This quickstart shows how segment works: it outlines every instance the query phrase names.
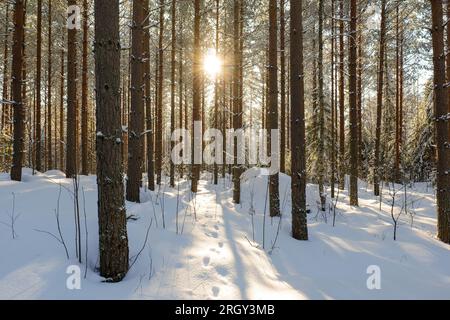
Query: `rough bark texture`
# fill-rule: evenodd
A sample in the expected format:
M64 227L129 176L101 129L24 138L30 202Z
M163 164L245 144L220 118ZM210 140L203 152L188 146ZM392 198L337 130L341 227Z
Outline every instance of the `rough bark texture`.
M305 153L306 149L305 132L304 88L303 51L303 34L302 1L296 0L290 0L291 11L290 16L290 37L291 51L297 54L290 54L290 66L291 70L290 74L291 111L291 166L292 176L291 185L292 191L291 195L292 203L292 234L295 239L300 240L308 240L306 201L306 158Z
M374 195L379 197L380 191L379 181L380 179L379 174L380 150L381 128L382 113L383 99L384 77L384 69L385 47L386 19L386 0L382 0L380 35L379 46L379 57L378 55L379 63L378 68L377 101L377 106L376 133L375 150L374 161L374 174L373 172L374 180Z
M88 1L84 0L83 5L83 42L82 51L83 49L82 58L82 88L81 97L82 101L81 106L81 175L87 175L89 171L88 168L88 35Z
M345 32L344 25L344 0L340 0L340 10L339 33L339 188L343 190L345 187L345 175L346 171L345 156L345 90L345 80L344 60L345 56L344 33Z
M350 119L350 205L357 206L358 204L358 126L357 95L357 45L356 41L357 37L357 18L358 14L357 7L357 0L351 0L350 12L351 18L350 26L349 49L349 97Z
M277 0L270 0L269 5L269 20L270 22L269 29L269 98L268 127L269 131L278 129L278 82L277 69L278 65L277 58ZM272 217L280 215L279 184L279 173L277 172L269 177L269 190L270 216ZM268 150L271 150L272 143L279 143L279 141L271 141L270 132L268 134ZM275 158L280 156L277 154L271 154L272 160L273 162Z
M129 129L128 168L128 173L126 199L133 202L140 202L140 188L142 176L142 141L144 110L144 65L143 52L144 54L143 41L144 34L143 25L144 19L143 0L133 0L132 44L131 67L131 107Z
M193 73L193 101L192 124L192 133L194 132L194 122L201 122L201 87L200 46L200 0L194 0L194 10L195 14L194 21L194 53L193 60L194 58ZM191 172L191 191L196 193L198 189L198 182L200 174L200 165L195 163L195 161L192 161ZM198 148L195 147L199 145L201 149L202 142L195 139L194 134L192 134L192 142L193 140L192 149L192 159L194 160L196 152L199 152Z
M395 156L394 173L394 177L396 181L400 182L401 178L400 165L401 167L401 153L403 121L403 109L403 96L403 78L402 47L400 13L399 9L400 1L397 1L396 6L396 117L395 121L396 125L395 142Z
M183 45L184 41L183 36L183 17L180 17L179 22L179 35L178 39L179 43L179 52L178 50L179 56L178 67L179 75L178 80L179 102L179 128L187 129L184 123L184 112L188 112L186 109L183 113L183 95L184 81L183 76L184 78L184 74L183 63L184 65L183 56ZM180 164L179 168L179 172L180 178L184 178L184 165ZM179 8L180 14L182 9L180 5Z
M446 86L444 40L444 31L442 1L436 0L431 0L432 14L432 30L433 52L434 76L435 108L436 149L436 176L438 227L438 236L440 240L446 243L450 243L450 203L449 154L449 143L448 139L449 122L448 105L449 101L448 92Z
M176 21L176 0L172 0L171 11L171 42L172 40L171 47L171 133L175 132L175 75L176 69L175 65L176 63L175 59L176 47L176 27L175 29ZM174 162L170 160L170 186L173 187L175 186L175 169ZM171 140L170 144L171 146L171 150L173 150L175 146L175 141Z
M66 132L67 136L66 141L66 178L73 178L77 173L77 165L78 153L77 142L78 138L77 113L78 115L77 106L77 31L74 27L73 29L68 29L67 67L67 128ZM68 0L68 6L77 5L77 0Z
M154 145L153 136L154 138L152 122L153 121L151 103L151 67L149 58L150 56L150 34L148 29L146 28L144 32L144 48L145 54L147 58L145 62L145 102L146 124L146 129L147 133L146 136L147 158L147 166L148 188L153 191L155 190L154 169ZM144 0L144 16L147 16L149 12L149 0ZM150 21L146 20L144 25L148 25Z
M37 11L36 34L36 85L35 83L36 91L36 99L35 122L35 145L36 143L35 152L35 167L37 171L42 171L42 165L41 160L42 156L41 143L42 139L41 128L41 83L42 61L42 0L37 0ZM71 1L75 0L69 0L69 6Z
M9 21L10 11L9 2L7 2L6 5L5 19L4 42L3 68L3 73L2 96L5 101L9 98L8 90L9 92L8 85L8 69L9 65L8 61L9 47ZM2 108L2 112L1 123L0 131L6 130L10 112L10 108L8 104L3 104Z
M335 197L336 171L336 150L335 127L335 117L336 119L335 106L336 102L335 97L335 89L336 85L335 76L335 50L336 46L335 35L335 20L331 18L331 27L332 31L331 44L331 105L331 142L331 177L330 182L331 186L331 198L334 199ZM332 15L335 11L335 0L332 0Z
M214 128L219 130L219 109L218 111L219 105L219 75L216 75L214 87ZM215 53L217 57L219 53L219 10L220 0L215 0L216 9L215 7L216 13L216 18L215 16L216 21L215 32ZM218 177L219 175L217 162L215 160L214 165L214 184L217 185L218 183ZM216 144L215 152L219 152L219 151Z
M160 185L161 183L162 171L163 147L163 114L162 110L163 106L163 96L164 74L164 50L163 46L164 24L164 18L165 0L160 0L160 7L159 30L158 60L158 88L157 86L158 94L156 116L155 150L156 166L157 184Z
M363 153L364 145L362 137L362 100L363 100L362 96L363 92L362 83L363 58L363 45L362 28L361 23L359 23L358 34L358 50L357 73L357 112L358 134L358 161L359 175L362 176L363 166L362 168L363 160Z
M125 207L123 195L123 185L121 147L122 130L121 125L120 90L120 60L119 21L119 1L103 0L95 0L95 55L97 118L97 133L102 131L103 135L97 135L97 173L98 195L99 238L100 264L100 274L109 281L119 281L124 278L128 270L128 263L129 255Z
M286 151L286 64L285 41L285 23L286 25L285 16L285 0L280 0L280 78L280 96L281 94L280 103L281 114L280 121L281 124L280 129L280 172L285 173Z
M240 72L241 54L240 37L241 33L240 29L241 11L240 12L241 4L241 0L235 0L233 10L234 21L233 22L233 39L234 57L233 80L233 104L232 106L233 110L232 115L233 117L232 121L235 132L241 128L242 128L242 116L240 112L241 101L242 97L240 95ZM240 177L241 173L240 165L238 163L238 146L237 139L234 140L234 154L233 177L233 199L234 203L239 204L241 201Z
M47 120L46 139L47 145L46 149L47 159L47 170L53 169L53 159L52 136L52 120L53 116L52 109L52 6L49 0L48 7L48 54L47 87Z
M447 23L447 82L450 82L450 23ZM448 1L447 4L447 21L450 21L450 1ZM449 99L448 113L450 113L450 85L448 89ZM450 140L450 127L449 125L448 140L449 142Z
M319 193L322 212L326 210L326 195L324 186L325 164L325 120L324 83L323 60L323 25L324 21L323 17L324 13L324 0L319 0L319 25L318 36L319 40L318 63L318 95L319 117L318 121L319 129L319 134L317 143L318 145L318 161L317 165L318 175Z
M64 127L64 100L65 70L65 63L64 65L65 59L65 50L61 48L60 59L60 63L61 67L60 74L60 85L59 118L59 158L58 156L59 164L59 169L64 172L64 148L65 144ZM61 40L64 42L64 32Z
M16 0L14 7L14 23L13 46L12 79L12 98L14 102L13 107L14 111L13 114L14 132L13 155L11 171L11 180L21 181L22 177L22 166L24 150L25 130L25 111L22 94L22 72L24 48L24 0Z

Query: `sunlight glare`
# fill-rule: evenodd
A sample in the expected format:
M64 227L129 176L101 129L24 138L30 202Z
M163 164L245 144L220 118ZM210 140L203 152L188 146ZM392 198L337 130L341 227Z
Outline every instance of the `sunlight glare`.
M207 73L210 77L215 78L220 72L222 68L222 62L218 57L214 49L209 49L207 54L204 58L204 65L203 65L205 73Z

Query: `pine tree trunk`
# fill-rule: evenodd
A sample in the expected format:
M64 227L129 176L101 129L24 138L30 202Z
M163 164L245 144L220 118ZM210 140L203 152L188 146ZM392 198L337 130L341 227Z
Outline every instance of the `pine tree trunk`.
M219 109L218 111L219 105L219 75L217 74L215 79L214 90L214 128L217 129L219 128ZM219 10L220 0L215 0L216 8L216 23L215 30L216 28L215 41L215 53L217 57L219 53ZM219 174L217 160L214 163L214 184L217 185L218 183L218 178ZM215 150L216 153L219 152L218 148L218 144L219 143L215 142L216 145Z
M41 131L41 82L42 60L42 0L37 0L37 10L36 35L37 39L36 50L36 94L35 131L35 135L36 139L35 142L36 146L35 155L35 167L37 171L42 171L42 165L41 160L42 156L41 145L42 138ZM74 0L69 0L69 6L70 2Z
M201 62L200 51L200 0L194 0L194 10L195 14L194 21L194 50L193 81L193 102L192 123L192 127L194 130L195 122L201 122L201 71L200 62ZM192 141L193 141L192 148L191 185L191 191L195 194L198 190L198 184L200 173L200 164L195 162L195 154L201 152L202 141L200 141L196 138L193 130L192 129L193 134Z
M10 11L9 2L7 2L6 5L5 19L4 42L3 70L2 85L2 94L3 100L9 100L8 87L8 70L9 62L8 64L9 44L9 19ZM0 132L6 129L10 111L10 108L8 104L3 104L2 108L2 112Z
M233 83L232 97L233 101L232 107L233 111L232 114L232 118L233 128L235 132L241 127L239 121L239 91L240 65L239 67L240 59L239 55L240 53L240 43L239 39L240 33L240 4L241 0L234 0L233 13L234 20L233 23L233 46L234 50ZM238 151L237 139L233 140L234 150L234 157L232 175L233 173L233 200L235 204L239 204L241 195L240 186L240 175L239 168L237 151Z
M88 35L88 4L87 0L84 0L83 5L83 33L82 74L82 90L81 97L82 101L81 112L81 153L81 175L87 175L89 171L88 166Z
M12 81L12 97L14 102L13 107L13 112L14 118L13 122L14 128L13 153L11 172L11 180L21 181L22 177L22 167L24 151L25 131L25 111L22 94L22 72L24 48L24 0L16 0L14 6L14 27L13 42Z
M318 161L317 165L318 169L319 187L319 191L321 207L322 211L326 211L326 195L324 187L325 161L325 122L324 89L323 54L323 26L324 4L324 0L319 0L319 28L318 33L319 41L318 62L318 88L319 110L319 135L317 143L318 143Z
M67 134L66 143L66 178L73 178L78 173L77 166L78 152L77 148L78 132L77 88L77 31L74 27L73 29L68 29L67 67L67 125L66 136ZM68 0L68 5L71 6L77 5L77 0ZM38 103L38 110L39 108L39 101Z
M59 113L59 165L59 169L64 172L64 148L65 144L64 127L64 85L65 75L64 77L65 72L64 68L65 64L64 65L65 59L65 53L64 49L61 49L60 63L61 67L60 76L60 90ZM62 43L64 43L64 33L62 33Z
M291 104L291 169L292 173L291 186L292 191L291 195L292 203L292 236L298 240L308 240L306 201L306 160L305 119L304 96L303 41L302 0L290 0L290 20L290 40L291 52L290 59L291 76L290 80Z
M159 30L159 35L158 58L158 94L156 116L156 127L155 146L156 170L157 180L157 184L160 185L162 177L162 170L163 148L163 114L162 110L163 106L163 96L164 74L164 51L163 47L164 25L164 18L165 0L160 0L160 7Z
M176 19L176 0L172 0L171 13L171 19L172 17L171 26L171 34L172 40L171 38L172 43L171 54L171 133L175 132L175 72L176 72L175 68L176 38L176 31L175 27ZM170 186L175 188L175 168L174 163L170 158ZM171 146L171 150L173 150L175 146L175 141L171 140L170 144Z
M336 171L336 153L335 124L335 116L336 118L335 110L335 106L336 102L334 93L336 84L335 79L335 30L335 20L331 17L331 27L332 31L331 44L331 105L331 142L331 177L330 181L331 187L331 198L334 199L335 197ZM334 16L335 10L335 0L332 0L332 7L331 11Z
M339 34L339 79L339 145L339 187L342 191L345 187L345 175L346 171L345 156L345 90L345 84L344 77L345 79L344 60L345 56L344 33L345 32L344 25L344 0L340 0L340 11Z
M357 99L357 20L358 15L357 6L357 0L351 0L350 12L351 18L350 26L349 49L349 96L350 118L350 205L354 206L358 206L358 122Z
M268 81L269 77L268 76L269 72L267 67L269 62L268 57L269 56L268 49L268 45L267 43L267 48L265 51L265 57L263 67L263 90L262 115L261 128L266 130L267 126L267 116L268 110L267 112L268 100Z
M280 172L285 173L286 171L285 166L286 158L285 154L286 150L286 65L285 42L285 0L280 0L280 70L280 92L281 96L280 103L281 113L280 124L281 122L280 131L281 144L280 147Z
M400 24L399 9L400 1L397 1L396 6L396 117L395 122L396 126L395 139L395 156L394 173L394 177L395 181L399 182L401 178L400 173L400 158L401 136L401 128L402 124L400 120L401 116L401 111L400 113L401 105L400 107L401 99L401 90L400 86L401 80L401 70L400 53L401 49L400 32Z
M447 23L447 82L450 82L450 23ZM447 21L450 21L450 1L447 1ZM449 96L449 100L448 113L450 113L450 85L448 91ZM448 140L450 143L450 127L449 125Z
M126 199L132 202L140 202L140 187L142 176L142 142L144 110L144 54L143 42L144 32L143 25L145 17L142 9L144 4L142 0L133 0L132 35L131 73L131 107L129 129L128 169L128 173Z
M374 183L374 195L379 197L380 193L380 187L379 183L380 177L380 171L379 167L380 157L381 124L382 116L384 79L384 69L385 47L386 19L386 0L382 0L381 5L382 6L381 13L380 39L379 44L379 53L378 78L377 91L376 132L375 150L374 161L374 171L373 175Z
M358 135L358 162L359 174L362 178L363 165L362 167L363 161L363 150L364 146L362 136L362 99L363 94L362 81L363 59L363 46L362 27L362 23L358 23L358 48L357 71L357 113Z
M178 63L179 71L178 87L179 95L179 128L187 129L184 124L184 120L183 105L183 93L184 83L183 79L184 75L183 62L184 64L183 57L183 48L184 44L183 37L183 19L184 18L180 17L179 26L179 65ZM184 165L180 164L179 169L179 173L181 180L184 175ZM180 15L181 17L182 8L180 5L179 9ZM184 112L188 112L185 106L185 110Z
M103 0L95 0L95 60L96 82L97 122L97 133L101 131L102 135L97 134L97 169L99 233L100 263L100 275L110 281L114 282L121 281L127 273L129 257L125 205L123 195L121 143L116 143L122 139L120 96L120 63L121 51L119 37L119 1Z
M47 123L46 136L47 146L46 150L47 156L47 170L53 169L53 159L52 136L52 120L53 116L52 109L52 6L49 0L48 7L48 70L47 100Z
M438 238L444 242L450 244L450 190L449 167L450 160L449 155L449 150L448 133L449 127L448 116L448 105L449 101L448 92L446 87L445 66L444 37L444 31L442 1L437 0L431 0L432 16L432 30L433 52L435 105L436 152L436 172L437 204L438 226Z
M270 0L269 3L269 97L268 130L278 130L278 79L277 43L277 0ZM279 183L279 173L275 172L269 178L269 191L270 213L270 217L280 216ZM268 138L268 150L272 150L272 143L280 143L277 141L272 141L269 131ZM271 154L272 162L280 155L278 154Z
M154 155L153 128L152 123L153 121L151 103L151 76L150 53L150 32L147 27L144 31L144 40L143 44L146 58L145 65L145 103L146 125L146 136L147 158L147 172L148 186L149 190L153 191L155 190L154 171ZM144 0L144 16L147 17L149 13L149 0ZM149 23L149 20L147 19L144 24L146 27Z

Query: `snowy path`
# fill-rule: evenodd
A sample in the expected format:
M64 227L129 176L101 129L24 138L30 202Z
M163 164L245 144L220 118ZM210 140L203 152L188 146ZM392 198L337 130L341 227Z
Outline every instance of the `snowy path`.
M177 298L226 299L260 299L264 298L281 299L285 298L296 299L305 298L301 294L284 281L280 280L276 270L268 259L264 252L251 246L246 238L248 232L242 229L235 217L234 205L226 199L223 193L228 193L201 180L195 200L191 200L191 205L196 207L197 219L193 228L190 232L194 239L189 247L184 247L182 251L177 250L173 251L167 265L168 272L158 278L155 292L150 286L149 291L143 290L138 294L144 296L172 296Z

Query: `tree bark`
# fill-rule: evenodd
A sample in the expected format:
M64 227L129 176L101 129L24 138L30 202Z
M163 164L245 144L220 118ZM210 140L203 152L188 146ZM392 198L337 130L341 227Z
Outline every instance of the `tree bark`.
M10 11L9 2L6 2L5 23L4 38L5 36L4 43L3 70L2 87L2 94L3 100L8 100L9 96L8 91L9 91L8 86L8 70L9 62L8 64L9 44L9 21ZM7 123L9 122L10 114L10 108L8 104L3 104L2 108L2 112L0 132L8 128Z
M336 45L335 36L336 32L335 25L336 25L335 20L331 17L331 27L332 31L331 44L331 136L331 180L331 198L334 199L335 197L336 171L336 155L335 122L336 115L335 112L335 103L336 105L335 94L336 81L335 74L335 51ZM332 7L331 11L334 16L335 13L335 0L332 0Z
M175 65L176 63L175 59L176 49L176 31L175 27L176 23L176 0L172 0L171 11L171 42L172 40L171 47L171 133L175 132L175 75L176 69ZM170 158L170 185L172 188L175 187L175 168L174 163ZM170 145L172 151L175 146L175 141L171 140Z
M318 164L317 162L318 173L319 191L321 207L322 211L326 211L326 195L324 185L325 161L325 125L324 86L323 58L323 26L324 4L324 0L319 0L319 26L318 35L319 39L318 64L318 92L319 106L319 134L317 143L318 145Z
M403 103L402 94L402 59L401 55L402 51L402 45L400 27L400 15L399 11L400 1L397 1L396 6L396 117L395 124L396 122L395 145L395 154L394 177L395 181L400 182L401 178L400 168L401 162L401 155L402 125L402 101Z
M183 111L183 98L184 78L183 80L184 75L184 71L183 64L184 64L183 57L184 44L183 33L183 17L181 16L182 8L183 7L179 6L180 15L179 26L179 59L178 64L179 70L178 68L179 74L178 80L179 102L179 128L187 129L184 123L184 112L187 112L187 108L185 106L185 111ZM184 175L184 165L180 163L179 169L179 173L181 179Z
M195 122L201 122L201 74L200 39L200 0L194 0L194 11L195 15L194 20L194 53L193 60L194 58L193 73L193 101L192 124L192 134L194 131L194 126ZM198 190L198 182L200 174L200 164L195 163L195 154L199 152L201 153L201 150L197 150L202 147L202 140L200 142L193 133L192 141L192 155L191 178L191 191L195 194Z
M67 67L67 125L66 136L67 134L66 143L66 178L73 178L78 172L77 168L78 150L77 144L78 136L78 129L77 86L77 31L74 27L73 29L68 29ZM78 5L76 0L68 0L69 7L70 6Z
M123 195L123 184L121 146L122 133L120 99L120 60L121 52L119 34L119 1L103 0L95 0L95 60L96 82L97 122L97 133L101 131L102 135L97 134L97 172L98 194L99 237L100 259L100 275L109 281L114 282L121 281L125 276L128 270L129 255L125 205Z
M447 22L447 82L450 82L450 23ZM447 21L450 21L450 1L447 1ZM448 89L449 99L448 97L449 101L448 111L450 114L450 85ZM448 140L449 142L450 140L450 127L449 125Z
M82 90L81 97L82 101L81 110L81 156L81 175L87 175L89 171L88 166L88 35L88 4L87 0L83 0L83 34L82 73Z
M291 169L292 173L291 186L292 191L291 195L292 203L292 234L295 239L300 240L308 240L306 201L306 156L305 125L304 90L303 51L303 29L302 6L302 0L290 0L290 20L290 39L291 53L297 53L290 55L290 66L291 70L290 75L291 111Z
M381 24L380 29L379 52L379 57L377 89L377 109L376 113L377 117L376 122L376 139L375 144L374 167L374 171L373 175L374 183L374 195L379 197L380 191L379 181L380 179L380 172L379 166L381 131L382 110L383 104L384 73L385 44L386 22L386 0L382 0L381 5Z
M35 167L37 171L42 171L42 165L41 160L42 156L41 145L42 138L41 129L41 82L42 60L42 0L37 0L37 11L36 34L37 41L36 46L36 96L35 125L35 142L36 146L35 151Z
M280 172L285 173L286 171L285 167L286 157L286 64L285 41L285 23L286 25L285 16L285 0L280 0L280 78L280 93L281 97L280 102L281 115L280 120L280 136L281 140L280 151Z
M144 108L144 50L143 46L144 34L143 24L145 19L143 10L144 4L143 0L133 0L132 42L131 67L131 107L129 129L128 169L127 189L126 196L127 200L133 202L140 202L140 188L142 176L142 136L143 130Z
M64 153L65 155L64 148L65 144L64 131L64 89L65 75L64 77L65 72L64 68L65 56L65 51L62 47L61 51L60 60L61 69L60 74L60 85L59 118L59 169L64 172ZM64 33L62 33L62 43L64 43Z
M233 106L232 121L235 132L243 128L243 119L242 115L243 107L243 51L243 0L238 0L234 2L233 15L234 17L233 30L234 64L233 77ZM241 184L242 164L238 163L238 154L241 146L238 145L238 139L234 139L234 152L233 181L233 201L236 205L241 203Z
M161 184L162 172L163 146L163 114L162 110L163 106L163 96L164 74L164 50L163 46L164 24L164 18L165 0L160 0L160 9L159 26L158 67L158 92L156 122L155 150L157 183L159 185Z
M215 78L214 91L214 128L217 129L219 128L219 109L218 111L219 105L219 74L217 74ZM220 0L216 0L215 3L216 7L215 8L216 12L215 23L215 53L217 57L219 54L219 10ZM214 184L217 185L218 181L219 171L217 161L214 161ZM216 141L216 143L215 153L219 151L217 147L218 145Z
M340 0L340 10L339 33L339 47L339 91L339 187L342 191L345 187L345 175L346 171L345 156L345 90L345 80L344 60L345 56L344 31L345 33L344 24L344 0Z
M151 76L150 53L150 32L147 27L144 32L144 49L146 57L145 66L145 102L146 124L146 128L147 164L147 172L148 186L149 190L153 191L155 190L154 169L154 154L153 127L152 123L153 121L151 103ZM144 16L147 17L149 13L149 0L144 0ZM146 27L151 22L147 19L144 24Z
M363 94L362 81L363 59L363 44L362 27L362 23L358 23L358 48L357 71L357 112L358 134L358 161L359 175L362 176L363 166L362 168L363 156L362 158L364 145L362 137L362 106Z
M22 166L24 151L25 129L25 111L22 94L22 72L24 48L24 0L16 0L14 6L14 20L13 49L12 74L12 92L14 121L13 119L14 131L13 154L11 173L11 180L20 181L22 180Z
M47 123L46 136L47 146L46 150L47 156L47 170L53 169L53 159L52 136L52 120L53 116L52 109L52 6L49 0L48 7L48 65L47 94Z
M357 19L358 14L357 7L357 0L351 0L350 12L351 18L350 26L349 49L349 96L350 118L350 205L354 206L358 206L358 121L357 98L357 45L356 41L357 37Z
M277 43L277 0L270 0L269 3L269 76L269 97L268 130L278 130L278 78ZM270 217L280 216L279 183L279 172L272 174L269 178L269 191L270 213ZM272 143L280 143L277 141L272 141L269 131L268 138L268 150L271 150ZM274 161L275 157L279 157L279 154L271 154L272 162Z
M443 14L442 1L436 0L430 0L432 11L432 32L433 54L434 76L434 82L435 104L434 104L436 139L436 174L438 229L438 238L445 243L450 243L450 192L449 165L450 161L449 154L448 129L449 131L448 112L448 102L449 104L448 90L446 87L445 67L444 36Z

